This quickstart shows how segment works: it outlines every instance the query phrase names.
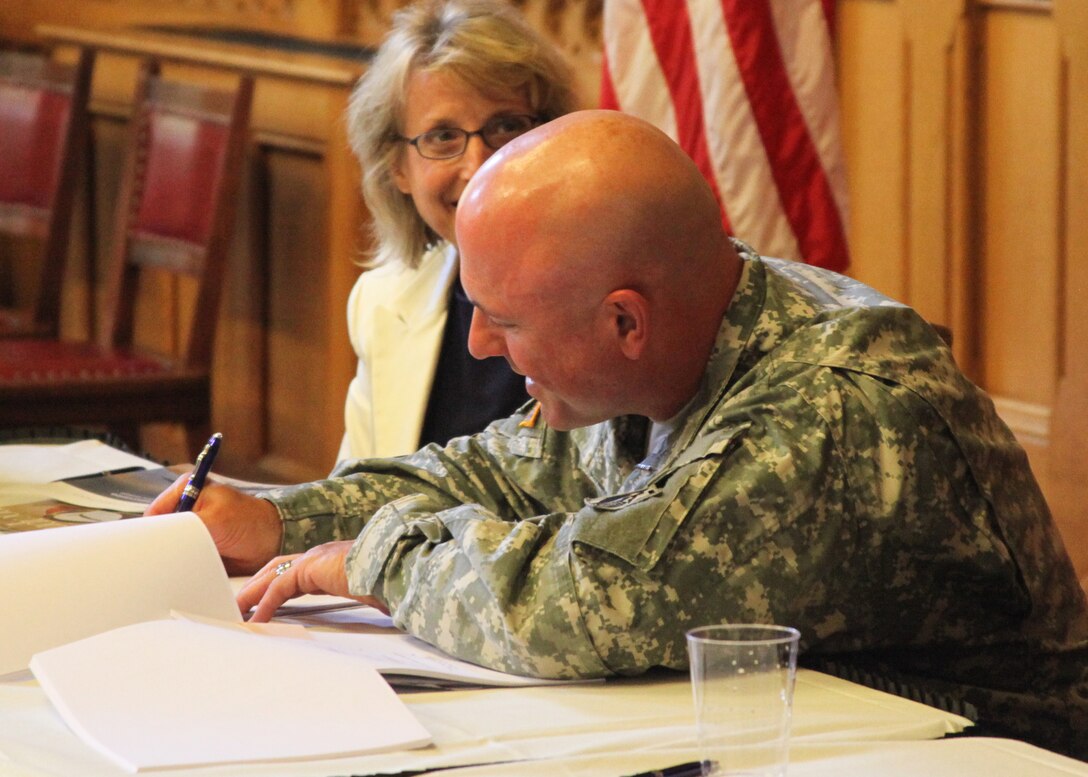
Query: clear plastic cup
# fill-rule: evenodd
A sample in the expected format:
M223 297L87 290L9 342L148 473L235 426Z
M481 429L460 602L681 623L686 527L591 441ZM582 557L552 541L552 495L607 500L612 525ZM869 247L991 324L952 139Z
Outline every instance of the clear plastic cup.
M788 763L789 739L799 634L795 628L774 625L734 624L699 627L687 633L698 743L705 777L785 777Z

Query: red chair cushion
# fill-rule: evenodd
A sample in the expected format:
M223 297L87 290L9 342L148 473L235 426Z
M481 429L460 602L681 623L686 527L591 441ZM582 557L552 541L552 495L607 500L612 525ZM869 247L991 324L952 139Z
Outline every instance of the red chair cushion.
M90 343L27 339L0 340L0 385L18 383L38 383L45 384L84 380L97 380L157 375L167 371L168 363L150 356L136 354L128 351L104 349Z

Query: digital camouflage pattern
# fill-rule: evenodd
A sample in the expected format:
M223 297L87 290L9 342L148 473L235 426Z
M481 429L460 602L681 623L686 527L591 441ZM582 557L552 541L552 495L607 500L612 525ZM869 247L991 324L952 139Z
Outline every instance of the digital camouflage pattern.
M344 462L328 480L271 493L285 523L285 552L358 536L346 566L353 593L375 595L388 604L396 625L452 654L499 670L557 678L635 674L656 666L686 668L685 629L716 622L772 622L796 626L808 657L874 658L883 667L1005 690L970 699L986 715L1015 716L1029 676L1051 704L1057 675L1038 659L1088 654L1088 619L1083 595L1022 450L997 416L989 399L962 375L936 334L915 312L848 278L809 266L759 257L739 242L744 266L741 282L720 328L701 389L659 454L645 458L647 419L627 417L567 433L525 421L532 407L477 434L394 459ZM1077 676L1062 679L1066 690L1086 689L1083 659Z

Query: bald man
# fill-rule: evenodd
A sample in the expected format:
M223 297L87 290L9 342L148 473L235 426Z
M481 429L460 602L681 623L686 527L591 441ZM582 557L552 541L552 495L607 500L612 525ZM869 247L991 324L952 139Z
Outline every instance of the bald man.
M984 720L1069 753L1088 740L1074 694L1086 688L1081 674L1063 675L1070 656L1084 656L1088 627L1085 600L1024 455L986 397L959 372L939 338L914 312L841 275L760 256L722 232L717 204L698 171L676 145L648 124L616 112L583 112L552 121L502 148L475 175L459 202L456 224L464 288L475 307L468 347L478 357L502 355L524 379L533 403L483 432L401 458L347 462L328 480L271 492L258 501L212 485L195 505L232 571L258 571L238 600L262 619L292 594L320 591L354 596L390 611L398 626L459 657L509 672L563 678L634 674L656 666L685 668L685 629L717 622L774 622L799 627L808 658L909 675L980 709ZM176 488L157 501L154 511L167 511L177 498Z

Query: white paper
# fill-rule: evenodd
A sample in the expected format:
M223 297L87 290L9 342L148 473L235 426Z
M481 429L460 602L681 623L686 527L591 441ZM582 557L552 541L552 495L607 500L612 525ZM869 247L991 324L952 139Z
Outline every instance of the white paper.
M97 440L85 440L73 443L59 445L37 444L22 444L0 445L0 484L37 484L131 467L150 469L162 466L151 461L119 450Z
M597 682L592 680L552 680L516 675L490 669L456 658L416 638L402 632L366 633L321 630L290 622L294 619L288 614L284 619L262 624L246 623L226 623L177 611L173 617L216 626L309 641L317 647L353 657L357 661L376 670L394 685L437 685L433 683L417 683L415 679L447 681L450 686L462 685L504 687L516 687ZM385 629L393 629L389 617L372 608L348 611L352 618L364 620L379 619L386 622ZM331 600L333 606L358 603L338 597L308 595L292 602L305 602ZM346 611L334 611L334 613L322 613L315 620L322 621Z
M312 759L418 747L429 743L430 736L373 668L349 657L310 646L309 641L260 636L184 620L160 620L128 626L35 655L31 664L35 677L71 729L107 757L129 770L246 762Z
M28 504L41 501L54 500L70 505L87 508L88 510L113 511L117 513L142 513L147 506L147 502L138 502L95 494L65 482L52 482L41 484L11 485L0 483L0 507L11 505Z
M407 634L355 634L312 630L308 633L314 642L334 651L348 655L373 668L395 683L398 676L443 680L462 684L507 687L569 684L582 681L551 680L515 675L486 668L455 658L428 644Z
M0 675L26 669L33 653L128 624L168 617L172 609L228 621L241 620L226 573L213 543L200 519L192 513L177 514L0 535L0 671Z

